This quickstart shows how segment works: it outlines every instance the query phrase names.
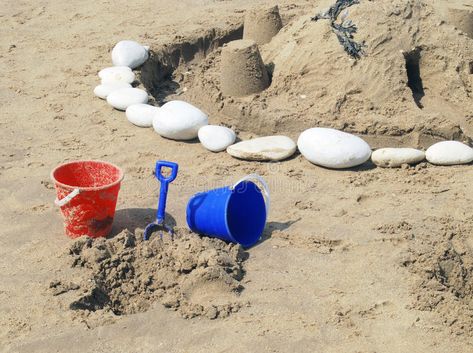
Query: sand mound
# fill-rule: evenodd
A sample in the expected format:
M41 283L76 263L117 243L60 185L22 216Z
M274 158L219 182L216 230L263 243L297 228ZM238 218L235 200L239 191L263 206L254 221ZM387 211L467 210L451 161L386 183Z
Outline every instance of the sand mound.
M402 263L419 278L413 282L413 292L414 300L413 307L420 310L437 312L453 334L473 336L473 243L471 236L473 229L473 219L467 219L461 222L448 218L433 218L426 220L428 229L426 233L416 237L411 244L409 258Z
M242 264L245 254L239 246L214 239L197 236L184 229L179 229L172 240L170 236L154 236L148 241L142 240L142 231L130 232L126 230L111 239L100 239L81 238L74 242L67 252L66 258L72 261L72 267L79 270L66 278L52 282L50 287L53 294L58 295L73 291L78 293L70 300L69 308L82 317L96 311L111 312L116 315L128 314L145 311L156 301L167 307L176 310L185 318L189 318L202 315L211 319L228 316L232 312L239 310L238 294L242 289L240 282L243 277Z
M222 123L244 133L261 135L286 134L295 137L305 129L316 126L332 127L363 135L374 147L399 146L427 147L438 140L453 139L469 141L473 135L471 95L473 90L472 60L473 41L457 28L448 9L451 4L440 6L413 0L380 0L375 2L363 1L349 8L348 18L359 28L354 40L366 43L365 54L360 60L351 59L339 43L327 20L312 21L310 17L324 9L315 7L313 12L291 19L271 41L259 48L272 80L271 86L261 93L241 98L224 96L221 89L221 48L202 52L204 57L194 61L195 56L189 57L184 49L192 47L190 39L182 44L180 60L176 60L176 46L168 55L180 63L173 77L186 92L179 97L197 104L211 114L214 123ZM205 41L215 43L233 39L241 34L234 25L233 35ZM194 39L196 49L202 40ZM149 66L155 65L151 59Z

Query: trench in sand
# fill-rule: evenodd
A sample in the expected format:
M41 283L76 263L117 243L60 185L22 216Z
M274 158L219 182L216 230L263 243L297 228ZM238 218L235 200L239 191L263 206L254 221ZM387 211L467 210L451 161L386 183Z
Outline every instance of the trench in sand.
M164 103L167 97L179 92L179 84L174 80L173 75L180 66L201 61L211 52L227 43L235 40L242 39L243 35L243 24L237 24L222 28L213 28L209 29L199 36L184 38L179 41L171 43L156 51L151 50L151 54L148 60L141 68L141 80L144 86L151 95L160 103Z

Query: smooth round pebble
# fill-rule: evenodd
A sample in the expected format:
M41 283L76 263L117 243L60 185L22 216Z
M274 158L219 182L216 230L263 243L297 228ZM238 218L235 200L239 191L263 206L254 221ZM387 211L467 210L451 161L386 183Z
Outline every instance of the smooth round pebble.
M134 104L144 103L148 103L148 95L146 91L136 88L123 88L112 92L108 95L107 99L107 103L113 107L119 110L126 110L130 106Z
M399 167L404 164L415 164L420 162L425 159L425 153L420 150L412 148L382 148L377 150L372 153L371 158L374 164L381 167Z
M426 152L426 158L430 163L438 165L449 165L464 164L469 163L473 161L473 149L465 144L457 141L443 141L435 144L428 148Z
M115 66L126 66L132 69L138 67L144 63L148 59L149 55L149 47L142 46L142 45L134 41L128 40L123 40L116 44L112 51L112 61Z
M215 152L219 152L224 150L235 142L236 136L235 132L233 130L223 126L211 125L207 125L200 128L198 132L198 136L199 140L204 147L208 150Z
M102 69L98 74L101 79L102 84L105 84L113 82L125 82L130 84L135 81L135 75L129 67L125 66L113 66L115 67L110 67Z
M151 127L152 125L153 119L156 113L160 108L147 104L134 104L129 106L126 110L126 116L129 122L137 126L142 127Z
M99 85L94 88L94 94L98 97L102 99L106 99L109 94L114 91L123 88L130 88L132 87L129 83L117 81Z
M232 156L241 159L247 160L266 161L270 160L275 161L283 160L293 155L296 150L296 145L294 141L288 137L284 136L266 136L240 142L230 146L227 148L227 152Z
M167 138L177 140L188 140L196 138L201 127L208 124L208 116L195 106L183 101L176 100L165 103L157 112L153 120L153 129L160 135Z
M328 128L311 128L301 133L297 143L299 150L304 157L314 164L330 168L337 169L350 168L364 163L370 158L371 152L370 146L362 139L354 135L337 130Z

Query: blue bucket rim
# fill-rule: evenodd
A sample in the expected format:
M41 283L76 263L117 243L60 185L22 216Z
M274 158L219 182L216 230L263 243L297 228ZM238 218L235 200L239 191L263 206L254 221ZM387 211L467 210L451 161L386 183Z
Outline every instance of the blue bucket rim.
M231 191L230 195L227 199L225 205L225 225L227 230L230 237L235 243L239 244L244 247L249 247L257 243L260 239L264 231L266 225L268 214L265 199L263 195L262 191L257 184L250 180L243 180L238 183L232 187L227 186L223 188ZM229 226L228 221L228 209L231 197L234 193L235 189L242 183L252 183L256 188L260 190L260 194L263 200L265 207L265 220L262 227L260 234L258 238L252 242L244 244L236 239L233 235Z

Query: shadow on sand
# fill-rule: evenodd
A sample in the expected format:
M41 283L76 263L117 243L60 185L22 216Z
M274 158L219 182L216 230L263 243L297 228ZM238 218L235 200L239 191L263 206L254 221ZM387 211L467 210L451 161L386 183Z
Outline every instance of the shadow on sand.
M153 222L156 218L156 209L148 208L129 208L117 210L115 216L113 226L109 238L114 237L122 231L126 229L133 232L137 228L144 229L149 223ZM176 221L170 214L166 213L165 220L166 220L166 224L172 228L176 226Z

